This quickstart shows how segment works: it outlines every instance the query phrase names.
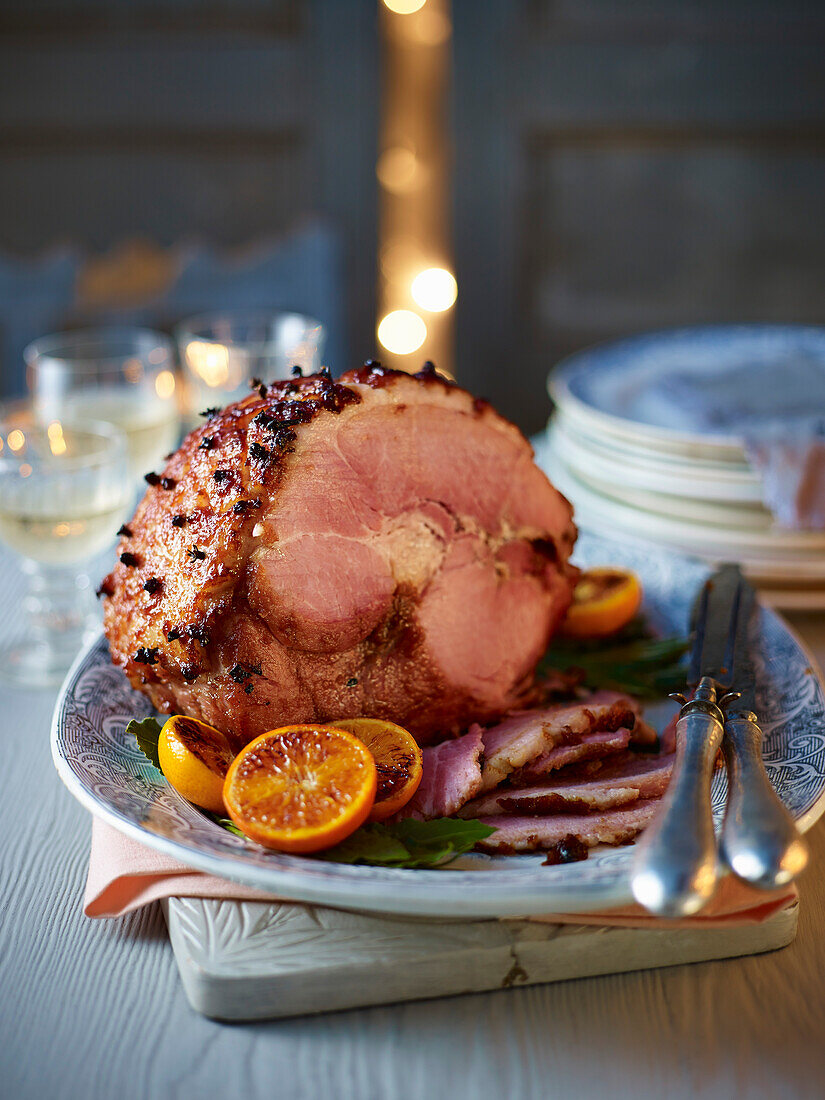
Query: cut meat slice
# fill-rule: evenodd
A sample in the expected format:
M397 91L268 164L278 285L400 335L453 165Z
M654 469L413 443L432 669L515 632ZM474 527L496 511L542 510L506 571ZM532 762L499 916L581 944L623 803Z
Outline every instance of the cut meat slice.
M636 802L631 806L588 815L519 816L490 815L479 818L483 823L496 828L495 832L478 844L483 850L508 854L521 851L547 850L571 836L589 848L601 843L620 844L633 838L651 821L660 804L659 798Z
M558 704L539 710L524 712L514 715L483 733L485 758L482 774L482 791L493 789L513 772L560 745L578 743L586 734L598 731L614 731L621 728L632 729L636 719L633 701L618 692L600 691L584 700L566 704Z
M630 741L637 745L647 746L651 749L655 749L659 742L657 731L641 717L641 705L635 700L632 701L637 704L636 717L636 721L632 729Z
M606 810L638 801L661 796L667 788L673 765L673 755L631 761L616 767L606 767L599 772L598 778L590 780L560 778L536 786L512 790L496 790L465 804L458 816L470 818L486 815L521 814L539 815L552 814L584 814Z
M612 757L626 749L630 739L630 731L626 729L619 729L612 732L598 732L584 735L579 743L559 746L542 755L530 764L512 773L509 778L510 784L515 787L525 787L541 781L550 773L570 765Z
M483 746L481 728L477 726L467 734L423 750L423 773L421 782L415 795L399 813L396 818L416 817L422 820L453 815L480 790L482 778L481 765Z

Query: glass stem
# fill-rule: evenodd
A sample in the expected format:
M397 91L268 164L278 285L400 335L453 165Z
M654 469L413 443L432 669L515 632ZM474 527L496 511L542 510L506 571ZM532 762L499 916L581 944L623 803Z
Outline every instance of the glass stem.
M22 566L28 577L28 593L23 605L28 617L30 642L35 649L41 651L42 658L47 666L63 664L74 656L85 639L95 629L95 618L89 578L85 573L79 573L75 567L51 567L27 559Z

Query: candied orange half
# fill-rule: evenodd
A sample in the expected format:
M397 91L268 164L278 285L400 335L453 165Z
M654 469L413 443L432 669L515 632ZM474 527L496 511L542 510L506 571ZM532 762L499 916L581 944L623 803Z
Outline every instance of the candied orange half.
M423 759L421 750L413 735L400 726L385 720L370 718L352 718L330 722L331 726L349 731L361 740L369 749L375 760L378 782L374 805L369 815L369 821L379 821L384 820L402 808L414 795L421 781L423 770Z
M168 719L162 728L158 743L158 756L163 774L172 786L186 799L203 808L222 815L225 811L222 794L224 779L234 754L226 736L215 728L199 720L176 714Z
M574 588L573 602L562 625L561 631L564 636L578 638L602 638L617 632L629 623L637 613L642 599L642 587L638 577L632 572L615 567L598 567L583 572Z
M345 730L323 725L306 724L283 727L258 736L236 756L228 770L223 788L223 798L229 816L248 837L267 847L287 852L308 853L331 847L347 837L367 819L374 802L377 785L377 771L372 755L364 743Z

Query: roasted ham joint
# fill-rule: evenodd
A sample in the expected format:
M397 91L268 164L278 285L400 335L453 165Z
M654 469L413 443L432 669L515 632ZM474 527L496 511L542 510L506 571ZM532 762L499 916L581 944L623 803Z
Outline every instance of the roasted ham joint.
M568 836L587 844L626 841L644 825L667 779L669 760L631 751L650 736L631 699L606 693L534 710L543 700L534 670L571 603L577 570L568 563L576 536L571 507L535 464L530 446L517 428L428 365L414 376L369 363L334 380L327 372L263 385L224 409L210 409L161 470L147 473L147 489L132 520L121 529L116 565L100 586L112 659L161 712L184 714L223 731L235 753L263 732L297 723L327 723L356 716L386 719L409 730L425 749L422 787L403 812L425 818L462 813L497 825L486 846L502 852L552 847Z

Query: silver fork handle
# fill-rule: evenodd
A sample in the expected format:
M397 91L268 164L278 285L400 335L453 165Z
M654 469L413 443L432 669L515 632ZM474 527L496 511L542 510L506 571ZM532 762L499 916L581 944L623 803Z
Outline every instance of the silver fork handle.
M777 796L766 774L761 753L762 733L755 715L749 710L727 715L723 742L728 776L728 801L720 838L720 851L723 858L737 876L759 889L772 889L787 884L804 868L808 857L807 847L787 810Z
M664 917L682 917L691 915L703 907L713 894L717 879L717 853L711 807L710 790L715 760L723 738L723 715L716 706L712 687L705 699L695 698L683 707L676 728L676 757L672 777L658 814L647 828L636 846L631 882L633 894L637 901L651 912Z

